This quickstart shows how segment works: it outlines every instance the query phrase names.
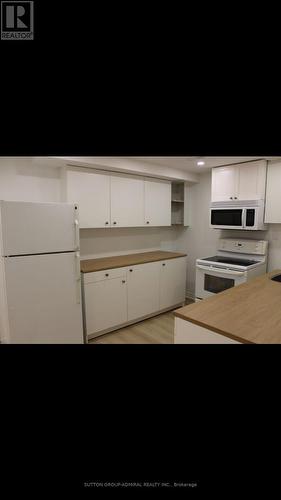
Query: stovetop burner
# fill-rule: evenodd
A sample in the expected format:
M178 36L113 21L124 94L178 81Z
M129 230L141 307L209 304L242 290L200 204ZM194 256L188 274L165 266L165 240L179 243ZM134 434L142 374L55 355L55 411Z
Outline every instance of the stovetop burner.
M201 259L200 260L213 262L236 265L247 267L257 263L257 261L253 260L240 259L234 258L230 258L223 256L214 256L210 257Z

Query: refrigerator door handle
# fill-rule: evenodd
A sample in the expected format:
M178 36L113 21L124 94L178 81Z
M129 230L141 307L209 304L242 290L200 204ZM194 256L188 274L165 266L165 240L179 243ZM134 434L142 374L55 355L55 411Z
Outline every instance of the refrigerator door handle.
M79 223L78 219L75 219L74 223L75 227L75 243L76 249L79 249L79 243L80 245L79 236Z
M81 253L77 252L75 254L75 258L76 276L76 285L77 303L80 304L81 302L81 280L80 261L80 254Z

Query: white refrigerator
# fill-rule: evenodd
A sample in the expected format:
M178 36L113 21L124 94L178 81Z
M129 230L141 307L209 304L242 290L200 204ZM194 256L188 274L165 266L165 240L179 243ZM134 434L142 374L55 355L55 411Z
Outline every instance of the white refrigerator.
M80 344L84 342L81 300L81 290L79 242L79 228L78 209L77 205L65 203L39 203L0 201L0 337L2 343L23 344L55 344L59 343Z

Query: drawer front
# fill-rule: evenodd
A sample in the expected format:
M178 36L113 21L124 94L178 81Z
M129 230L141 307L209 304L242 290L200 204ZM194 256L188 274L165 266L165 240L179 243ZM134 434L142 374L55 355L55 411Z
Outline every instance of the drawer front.
M112 269L100 271L89 273L84 273L84 282L85 284L98 282L115 278L126 278L127 268L114 268L116 269Z

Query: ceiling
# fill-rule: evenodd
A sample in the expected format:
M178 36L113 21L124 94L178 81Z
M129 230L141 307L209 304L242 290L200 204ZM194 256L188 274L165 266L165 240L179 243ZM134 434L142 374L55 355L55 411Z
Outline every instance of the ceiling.
M250 161L260 159L273 160L277 160L281 159L281 157L257 157L259 156L251 157L233 156L223 157L201 156L179 157L181 156L173 157L157 157L126 157L126 159L131 159L135 161L146 161L152 164L170 167L190 172L197 173L204 171L216 166L226 165ZM199 167L196 162L200 160L205 161L205 165Z

